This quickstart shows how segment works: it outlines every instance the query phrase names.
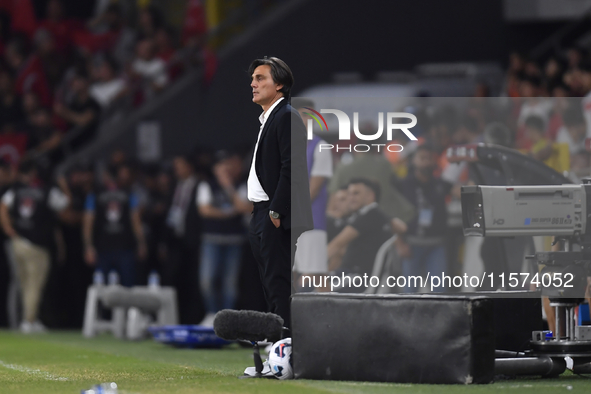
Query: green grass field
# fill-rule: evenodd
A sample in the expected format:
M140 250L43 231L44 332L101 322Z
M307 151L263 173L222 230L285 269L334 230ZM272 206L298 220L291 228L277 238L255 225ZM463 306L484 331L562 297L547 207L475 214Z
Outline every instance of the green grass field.
M252 361L250 350L234 346L219 350L200 350L176 349L150 341L138 342L119 341L107 335L87 341L77 332L55 332L43 335L29 336L0 330L0 394L14 393L23 394L56 394L77 393L97 383L115 381L123 394L224 393L342 393L346 394L361 393L490 393L499 391L524 392L537 394L566 392L591 393L591 380L568 373L557 379L533 379L505 380L488 385L458 386L397 384L299 380L283 381L260 379L236 379Z

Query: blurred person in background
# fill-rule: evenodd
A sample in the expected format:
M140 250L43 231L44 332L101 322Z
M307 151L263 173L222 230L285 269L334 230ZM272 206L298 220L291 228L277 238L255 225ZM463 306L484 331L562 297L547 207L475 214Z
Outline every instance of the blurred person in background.
M45 29L38 29L35 34L33 42L34 44L36 53L39 58L50 89L53 92L60 82L67 67L68 59L63 55L57 52L54 38L53 38L52 33Z
M170 206L172 198L172 180L170 175L167 170L159 167L158 168L150 167L144 174L144 184L148 193L147 203L143 211L142 217L145 223L148 246L148 260L145 266L145 275L153 270L161 273L165 270L166 260L166 253L167 231L166 221L168 210ZM148 275L140 276L143 281Z
M348 198L347 186L343 186L338 190L334 194L333 202L326 212L327 218L327 244L346 226L347 220L352 213L349 207L350 206Z
M158 29L164 26L164 14L158 8L153 5L148 6L143 8L139 11L138 20L138 30L142 40L148 38L150 39L154 37Z
M0 150L2 153L1 157L11 164L16 166L26 153L28 139L26 134L19 131L17 124L11 123L5 123L0 129Z
M363 276L364 274L372 275L376 255L380 247L395 234L403 234L407 228L406 224L398 218L391 219L377 206L380 199L380 191L378 183L366 178L353 178L347 187L349 208L353 213L345 226L333 240L328 244L328 262L330 271L344 272L346 274ZM348 287L346 291L355 291ZM366 288L359 288L360 292Z
M408 224L408 232L397 239L397 249L400 256L403 260L402 267L403 275L407 277L427 274L436 275L441 275L447 268L445 237L448 230L446 201L453 185L434 176L437 165L436 158L437 150L427 142L417 148L412 157L412 168L407 177L401 182L400 187L404 196L415 204L417 215ZM410 285L405 288L405 292L414 292L418 290ZM440 287L439 291L444 291Z
M78 71L74 76L70 82L72 97L67 103L57 102L54 105L54 113L64 119L67 123L69 128L77 128L82 130L79 135L72 144L74 147L78 147L89 141L94 136L99 120L101 111L101 107L95 99L90 94L89 88L90 82L88 76L82 71Z
M21 100L17 95L14 88L14 80L9 71L5 69L0 68L0 130L5 123L21 123L25 118Z
M207 314L201 325L212 326L215 313L222 309L234 309L238 288L238 277L243 243L246 238L246 229L244 221L244 215L252 212L252 203L248 200L245 180L243 176L242 161L238 154L219 150L216 155L217 162L213 166L213 177L200 182L197 191L197 203L203 222L200 268L200 286L207 310Z
M145 38L137 43L136 50L136 57L131 66L131 74L132 78L137 79L139 83L143 99L150 99L156 94L165 88L168 83L168 76L165 61L158 57L156 57L154 43L152 39Z
M179 316L182 324L195 324L201 321L205 314L203 307L198 285L199 269L199 257L202 221L197 208L196 199L198 178L195 174L195 169L190 157L186 156L176 156L173 161L173 166L176 182L171 204L167 216L166 223L170 231L170 235L167 250L167 262L165 271L162 273L163 285L174 286L177 290L179 305Z
M370 176L378 182L380 187L382 197L380 201L380 208L387 214L392 217L397 217L404 221L410 220L414 214L414 209L411 203L406 200L394 185L396 178L391 165L381 152L376 149L372 149L368 152L354 152L354 161L349 164L342 165L336 169L328 187L330 197L328 205L331 206L334 195L341 187L348 185L350 180L354 178ZM366 125L366 127L360 130L364 134L371 134L370 131L376 133L371 126ZM375 143L380 143L384 141L375 141Z
M147 253L147 247L140 216L138 198L131 190L132 180L132 170L128 164L120 164L114 175L115 181L104 183L95 191L87 195L85 203L85 211L83 219L83 237L85 248L85 260L88 265L95 267L106 275L112 270L118 273L121 285L130 287L135 285L136 257L141 261L145 260Z
M587 128L586 122L580 107L578 106L571 106L563 113L563 126L558 131L556 139L556 143L563 143L568 145L571 156L580 151L585 149L585 144Z
M22 121L29 121L36 110L43 108L36 93L32 91L29 91L24 94L21 101L22 105L22 110L25 117Z
M525 120L524 125L525 136L531 141L531 147L526 154L536 160L543 161L549 160L553 153L552 144L546 137L546 125L542 117L532 115Z
M95 66L93 70L95 82L91 85L89 90L90 96L104 108L109 107L113 102L127 94L127 89L125 80L117 76L118 72L118 67L113 58L107 56Z
M96 18L88 22L87 26L90 31L78 31L74 39L79 51L86 55L104 53L113 58L116 64L121 66L130 62L133 57L135 44L137 35L135 29L130 27L122 9L123 3L115 2L110 2L105 10Z
M477 144L483 142L483 135L479 132L476 120L468 116L464 116L459 122L457 129L453 133L451 137L454 145ZM466 162L459 163L450 163L444 168L441 175L442 179L454 184L461 182L465 182L467 179L467 170L468 166Z
M306 152L310 193L310 198L312 205L312 214L314 229L304 232L298 240L298 245L293 270L298 274L309 275L328 273L327 259L327 223L326 212L328 200L327 184L333 173L332 165L333 161L331 150L320 151L319 147L327 142L315 135L312 139L307 141L307 148ZM304 99L292 100L293 107L297 109L305 125L314 119L308 114L310 110L305 107L314 108L314 102Z
M580 65L579 74L579 78L581 86L582 91L583 99L581 103L587 126L587 137L591 137L591 62L585 62Z
M566 50L567 64L569 70L579 69L583 60L587 54L583 49L579 47L574 46Z
M513 139L511 130L504 124L500 122L492 122L487 124L483 132L483 137L484 143L488 144L499 145L505 147L510 147Z
M581 112L579 100L577 99L570 98L568 92L561 90L563 85L559 84L552 88L552 107L549 118L546 132L547 138L551 141L556 141L559 130L564 124L563 118L564 114L571 106L576 106Z
M69 204L69 198L56 187L51 188L43 184L37 175L37 171L33 162L24 160L19 166L17 182L3 195L0 204L0 221L5 234L10 238L11 253L19 282L22 296L24 317L20 327L21 332L28 334L41 332L45 331L45 327L37 318L43 291L50 268L50 248L52 244L52 238L57 237L55 212L62 212Z
M87 195L93 192L94 186L94 174L89 163L82 162L76 164L69 170L64 179L65 183L62 187L70 199L70 205L60 214L60 226L66 249L65 263L57 268L60 270L59 303L61 310L65 310L63 314L65 326L73 328L82 326L87 287L92 283L92 268L84 263L84 244L82 234L82 225L85 208L85 202Z
M5 58L7 63L12 69L16 75L15 84L15 89L18 95L22 96L28 92L34 92L43 106L49 107L52 103L52 95L40 58L34 53L29 53L26 42L21 38L14 38L8 44L5 51Z
M575 184L581 184L583 178L591 176L591 153L586 150L579 150L571 155L571 168L570 172L569 177Z
M15 267L11 266L7 253L9 239L3 231L0 231L0 326L5 326L8 322L11 329L15 329L19 326L17 314L19 293ZM0 196L3 196L13 182L14 175L9 163L5 159L0 159Z
M447 163L446 167L442 170L440 178L445 181L453 185L451 191L449 200L446 204L448 214L447 223L449 228L445 236L446 251L447 255L448 269L451 271L459 270L461 266L460 254L461 247L465 239L463 232L461 202L461 187L469 183L469 167L467 162L459 163ZM483 142L483 136L479 131L478 123L473 117L465 115L460 118L457 127L452 135L452 140L455 145L476 144Z
M74 36L77 30L79 30L83 27L81 22L67 17L67 13L65 9L63 1L59 0L47 0L45 19L42 19L39 23L39 29L43 29L50 33L53 39L55 48L59 57L66 58L69 56L72 49Z
M171 81L175 79L182 73L182 66L177 52L177 48L174 42L174 31L167 27L161 27L156 32L154 39L155 48L157 57L163 60L166 64L168 75Z
M546 93L551 93L555 87L563 83L562 81L563 77L564 66L557 56L553 56L547 60L544 69L544 85Z
M58 148L62 140L63 136L62 132L53 125L50 111L45 108L39 108L33 112L30 118L27 133L27 151L25 158L35 159L39 165L38 169L41 173L41 177L49 177L54 165L62 158L60 150Z
M440 176L450 164L447 159L447 149L453 144L453 136L460 127L460 117L456 108L449 104L445 104L435 110L430 120L426 138L436 155L435 159L436 161L435 166L436 176ZM411 157L409 163L413 162Z
M504 90L505 90L505 94L509 97L520 97L520 93L519 88L521 79L523 78L525 61L523 57L520 53L514 51L510 54L509 61L509 67L506 73L506 78Z
M546 97L543 97L542 84L541 78L533 75L522 80L520 87L520 94L523 99L517 118L517 122L516 145L518 149L530 149L533 142L529 139L525 129L525 121L531 116L537 116L543 119L544 123L548 124L553 107L553 101Z

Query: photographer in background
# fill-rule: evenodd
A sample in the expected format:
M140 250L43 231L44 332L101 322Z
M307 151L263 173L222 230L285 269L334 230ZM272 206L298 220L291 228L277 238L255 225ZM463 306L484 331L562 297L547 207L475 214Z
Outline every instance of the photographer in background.
M401 183L400 188L404 196L410 201L415 202L418 215L408 224L408 231L403 238L399 237L397 241L398 254L403 258L403 275L408 278L409 276L426 275L428 271L433 275L441 275L447 268L445 237L448 230L446 201L453 185L434 176L436 166L436 151L433 146L425 143L417 148L412 157L412 168L407 177ZM404 292L413 292L419 289L408 286Z

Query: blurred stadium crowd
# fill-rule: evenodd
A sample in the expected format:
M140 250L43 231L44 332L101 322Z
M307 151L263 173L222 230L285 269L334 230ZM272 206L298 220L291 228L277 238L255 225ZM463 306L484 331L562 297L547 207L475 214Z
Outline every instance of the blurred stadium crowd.
M207 84L214 75L217 65L215 51L245 23L237 11L237 5L210 2L205 13L205 1L183 0L168 2L102 1L76 2L65 0L33 1L2 0L0 4L0 180L3 195L9 186L28 184L36 188L55 185L54 171L69 155L92 141L100 124L118 111L130 111L155 97L189 70L203 69L203 83ZM161 170L159 166L141 166L132 160L124 159L122 151L115 151L107 164L84 163L75 166L57 182L68 202L67 208L61 207L57 224L61 229L57 244L53 238L40 242L51 254L51 268L31 279L37 289L28 294L22 289L26 267L9 266L9 261L19 261L18 256L9 259L3 250L0 266L0 325L7 325L7 311L11 327L20 324L20 292L24 299L24 309L42 309L43 320L50 326L72 327L81 325L85 293L93 271L83 264L86 250L82 236L82 221L87 195L99 185L106 188L126 188L132 184L138 192L127 196L136 204L145 228L143 239L150 247L141 254L142 262L147 255L154 265L162 256L177 253L177 261L185 259L190 272L161 269L163 284L174 284L169 276L187 277L197 266L193 258L182 254L199 252L199 242L191 239L184 249L178 244L169 248L172 252L167 254L158 242L166 227L159 221L175 203L175 181L183 171L180 158ZM249 1L246 13L247 21L274 2ZM199 321L204 310L196 307L191 318L183 313L182 321ZM5 200L6 208L13 209L22 200ZM23 231L17 220L12 220L16 233L25 238ZM149 264L142 267L139 283L146 280ZM194 161L191 157L184 171L193 172ZM135 283L134 272L120 279ZM183 288L191 292L195 284L189 280ZM180 232L191 231L184 228L170 238L179 242ZM127 267L136 268L133 252ZM36 319L37 312L30 311L29 320ZM31 200L23 202L31 209ZM52 208L56 207L52 192ZM96 260L87 258L93 265Z
M168 25L160 8L149 4L141 8L130 2L96 2L89 18L75 17L66 7L67 3L60 0L46 1L43 11L34 9L32 1L0 1L0 144L10 143L16 149L8 157L12 164L24 157L45 158L46 171L51 172L51 165L63 159L63 146L78 148L93 139L99 121L117 109L136 107L158 94L190 68L204 66L206 70L206 81L213 76L216 65L215 55L206 45L207 24L202 1L185 1L184 20L178 29ZM41 11L42 17L38 18L35 11ZM89 2L86 8L94 6Z
M221 308L265 309L257 269L245 235L251 206L244 191L252 152L244 150L193 151L162 163L141 163L117 148L106 161L76 164L55 180L53 168L65 158L64 145L77 149L91 141L99 123L115 107L136 107L154 97L190 68L204 66L206 84L217 68L215 54L207 44L208 24L200 1L186 1L185 19L179 30L169 27L158 7L128 8L125 3L98 2L91 19L71 18L61 0L49 0L42 19L37 18L29 1L1 0L0 11L0 146L9 141L17 150L3 153L0 165L0 217L2 224L0 259L0 323L29 332L49 327L81 327L86 291L95 269L118 271L121 283L128 286L146 284L149 272L159 272L162 285L173 286L178 290L181 323L197 323ZM361 153L343 149L309 160L312 197L322 199L314 221L321 217L325 258L322 266L295 265L300 274L321 274L331 271L370 272L378 248L397 232L396 249L403 259L402 272L408 276L428 271L460 273L463 263L459 187L472 181L467 165L448 162L447 151L450 146L485 142L515 148L576 180L589 174L590 156L584 141L591 133L591 54L573 47L540 63L513 52L509 58L503 97L491 99L486 83L478 84L473 97L441 104L424 99L405 111L416 114L418 142L397 141L405 150ZM369 221L362 219L377 206L382 211ZM346 143L323 136L327 142L337 145ZM363 125L368 133L376 132L374 125ZM323 166L313 169L314 160L321 160ZM23 262L32 259L41 263L31 266ZM294 107L315 106L312 101ZM355 233L343 232L349 225Z

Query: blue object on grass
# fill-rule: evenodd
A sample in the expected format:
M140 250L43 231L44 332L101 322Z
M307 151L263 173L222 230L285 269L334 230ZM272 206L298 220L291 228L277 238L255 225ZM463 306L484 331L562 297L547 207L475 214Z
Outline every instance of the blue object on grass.
M231 343L216 336L212 327L208 327L196 325L173 325L169 326L157 326L149 327L148 331L152 334L155 341L179 347L200 348L218 348Z

